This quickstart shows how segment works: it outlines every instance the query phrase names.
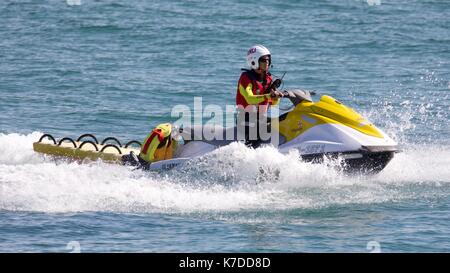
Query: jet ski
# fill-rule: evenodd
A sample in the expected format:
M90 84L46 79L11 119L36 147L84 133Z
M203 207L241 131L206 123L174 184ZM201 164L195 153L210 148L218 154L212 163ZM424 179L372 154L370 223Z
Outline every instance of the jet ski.
M278 150L282 153L287 153L292 150L298 150L302 160L315 163L331 162L346 173L375 174L383 170L392 159L395 153L399 152L398 144L385 133L355 111L341 102L328 95L323 95L317 103L313 101L311 95L316 93L302 90L283 91L284 98L289 98L293 105L292 110L274 118L269 118L268 123L272 124L270 133L278 137ZM191 158L200 156L226 145L243 138L236 126L229 128L214 127L214 128L198 125L183 129L182 135L185 142L176 154L177 158ZM205 137L204 132L213 132L217 139L209 140ZM271 143L262 141L262 145ZM229 136L236 136L231 140ZM277 126L273 126L276 122Z
M398 144L385 133L351 108L330 96L324 94L317 103L312 100L312 92L301 90L283 91L284 98L288 98L293 104L292 109L278 117L268 118L268 122L271 126L270 134L277 137L276 146L281 153L287 153L293 150L298 150L301 160L308 162L319 163L330 162L347 173L375 174L383 170L398 151ZM48 134L43 135L40 140L33 145L35 151L56 156L82 160L86 159L95 160L99 159L109 162L135 166L147 170L167 170L178 166L192 159L197 158L221 147L237 141L243 141L244 137L237 126L225 128L218 126L195 125L177 129L181 141L172 158L147 164L143 164L138 158L139 148L130 146L141 146L141 142L133 140L123 146L117 138L109 137L100 142L91 134L85 134L74 140L67 137L57 141L54 137ZM272 140L261 141L260 145L273 145ZM212 139L205 132L212 132L216 136Z

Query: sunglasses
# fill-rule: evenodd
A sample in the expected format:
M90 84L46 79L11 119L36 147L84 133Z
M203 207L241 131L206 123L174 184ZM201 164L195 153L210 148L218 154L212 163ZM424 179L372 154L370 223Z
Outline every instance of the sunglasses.
M270 59L266 58L264 59L260 59L259 61L263 63L264 62L270 62Z

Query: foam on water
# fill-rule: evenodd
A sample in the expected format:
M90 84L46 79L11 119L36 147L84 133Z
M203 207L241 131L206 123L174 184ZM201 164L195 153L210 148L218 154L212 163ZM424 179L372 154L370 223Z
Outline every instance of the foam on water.
M346 204L361 204L385 202L394 202L412 198L427 198L436 194L442 187L447 188L450 183L450 149L446 146L423 146L411 147L396 156L383 172L378 175L370 177L349 177L335 170L330 166L305 163L298 160L298 153L281 154L271 146L254 150L237 143L222 148L194 161L179 169L161 173L152 173L133 170L127 167L104 163L100 161L83 164L61 161L55 161L49 157L36 154L32 149L32 143L38 139L41 133L35 132L29 135L9 134L0 134L0 184L1 188L0 209L12 211L69 212L83 211L188 213L193 212L259 210L311 209ZM418 190L410 190L416 185L422 185Z

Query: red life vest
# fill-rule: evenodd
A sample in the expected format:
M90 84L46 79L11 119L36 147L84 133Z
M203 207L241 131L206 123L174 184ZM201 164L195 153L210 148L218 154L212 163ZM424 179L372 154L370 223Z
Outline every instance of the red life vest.
M268 90L272 82L272 77L270 73L266 73L266 79L264 87L263 83L258 80L259 76L256 72L247 70L241 74L238 84L237 88L236 101L237 106L247 107L249 104L239 90L239 86L242 85L245 89L251 82L252 86L252 91L254 95L263 95L269 93ZM265 109L266 112L268 106L272 104L272 99L268 98L261 102L256 105L266 105L267 107L260 107Z

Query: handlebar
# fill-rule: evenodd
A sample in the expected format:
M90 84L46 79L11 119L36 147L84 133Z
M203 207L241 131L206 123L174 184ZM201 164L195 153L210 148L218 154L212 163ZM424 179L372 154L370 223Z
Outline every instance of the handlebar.
M279 91L283 96L281 97L288 97L292 96L291 93L293 91L285 90L281 90L283 91ZM308 93L312 96L315 96L316 94L316 92L315 91L303 90L301 91L310 92Z
M270 92L275 91L276 91L280 92L282 96L280 97L290 97L292 96L292 92L287 90L278 91L277 89L281 86L282 82L282 79L275 79L270 86L269 89ZM312 90L311 91L307 90L300 90L306 93L309 93L310 96L312 96L316 95L316 92ZM284 78L284 75L283 76Z

